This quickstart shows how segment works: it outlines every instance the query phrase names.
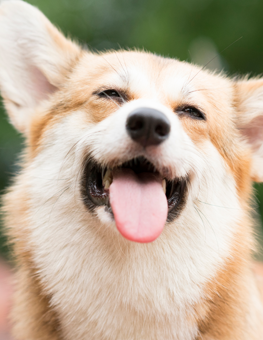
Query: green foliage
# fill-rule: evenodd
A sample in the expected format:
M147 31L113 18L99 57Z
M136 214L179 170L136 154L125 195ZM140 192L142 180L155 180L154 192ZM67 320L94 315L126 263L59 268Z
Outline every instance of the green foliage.
M263 0L123 0L31 0L27 2L36 6L56 25L67 35L77 40L82 44L94 50L102 50L112 48L142 48L156 53L189 61L196 61L193 46L202 41L214 46L214 50L218 55L226 71L231 75L249 73L253 75L262 73L263 67L263 22L262 18ZM0 188L1 192L6 187L12 174L16 172L15 162L21 143L21 138L8 123L2 108L0 108ZM260 213L263 217L263 185L256 185ZM209 54L201 60L204 65L212 58ZM231 46L226 48L241 37L243 37ZM1 246L2 238L0 238L0 248L4 251Z
M17 168L15 160L20 151L22 139L8 121L7 117L4 112L4 110L0 101L0 193L1 195L8 184L9 184L13 174L17 171ZM0 253L7 257L8 253L8 249L6 237L1 232L2 228L0 223Z

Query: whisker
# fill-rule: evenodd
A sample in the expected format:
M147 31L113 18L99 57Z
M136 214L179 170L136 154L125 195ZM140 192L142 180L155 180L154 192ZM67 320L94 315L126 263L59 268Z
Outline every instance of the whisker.
M217 53L213 58L208 61L190 80L188 83L189 84L191 83L194 78L208 66L213 60L217 58ZM236 43L243 38L242 36L240 37L225 48L219 53L221 53L225 52L225 51Z
M125 65L125 68L123 65L118 55L118 53L116 53L116 57L121 67L126 75L126 77L125 82L128 83L129 83L129 75L127 66L125 62L125 59L123 59L123 61Z
M200 203L215 207L226 209L233 210L240 210L240 208L234 208L221 206L210 204L206 202L200 201L202 200L197 199Z
M193 205L193 206L199 216L200 220L201 219L204 229L203 227L205 234L205 242L207 243L206 239L207 241L207 237L206 228L204 222L198 210L194 204Z
M214 234L217 244L218 250L218 255L219 253L219 245L217 237L215 232L214 229L211 224L206 217L202 211L196 207L197 206L193 203L196 208L204 217L208 223L212 230Z
M118 106L120 109L121 107L117 102L112 99L112 97L111 97L104 91L101 92L104 93L108 98L109 99L114 102L114 104ZM122 100L125 102L122 96L120 95L122 94L119 94Z
M102 54L102 57L107 63L117 74L118 75L119 75L122 80L123 80L121 76L117 70L115 69L111 63L109 63L109 62Z

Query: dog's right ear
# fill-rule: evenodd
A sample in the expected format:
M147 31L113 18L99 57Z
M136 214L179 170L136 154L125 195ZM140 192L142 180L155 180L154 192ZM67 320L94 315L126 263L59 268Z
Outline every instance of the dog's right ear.
M18 130L26 134L29 128L30 120L31 116L35 113L37 107L42 101L46 99L62 85L70 71L81 54L81 49L71 41L65 38L48 20L38 9L22 1L11 1L1 3L0 8L0 88L3 99L11 121Z

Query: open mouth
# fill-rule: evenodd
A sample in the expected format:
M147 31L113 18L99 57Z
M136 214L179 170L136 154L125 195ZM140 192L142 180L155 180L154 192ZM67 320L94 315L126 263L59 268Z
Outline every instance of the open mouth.
M104 168L94 161L89 161L85 168L82 186L82 193L85 204L92 211L99 206L104 206L107 211L112 214L119 230L125 237L133 241L142 242L149 242L158 237L166 222L171 222L179 215L185 203L187 188L188 178L176 178L173 180L166 180L145 157L138 157L112 169L110 168ZM137 236L129 236L130 232L126 229L132 230ZM141 225L140 229L138 237L137 225ZM147 234L151 236L144 236Z

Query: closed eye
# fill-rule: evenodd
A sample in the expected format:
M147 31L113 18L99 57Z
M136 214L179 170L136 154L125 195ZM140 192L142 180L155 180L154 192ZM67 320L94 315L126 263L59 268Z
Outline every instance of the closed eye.
M176 109L176 113L180 116L185 115L183 116L188 116L193 119L200 120L205 120L206 122L206 117L204 113L199 109L194 106L190 106L186 105L185 106L181 106Z
M118 91L114 89L107 89L109 90L105 90L98 93L96 94L101 98L122 98Z

